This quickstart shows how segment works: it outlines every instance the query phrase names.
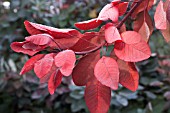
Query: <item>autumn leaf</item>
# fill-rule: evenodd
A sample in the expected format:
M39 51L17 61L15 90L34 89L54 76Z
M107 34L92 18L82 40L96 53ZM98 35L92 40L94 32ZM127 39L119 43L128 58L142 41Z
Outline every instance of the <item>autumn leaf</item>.
M96 51L96 52L89 54L81 59L75 67L73 71L72 78L73 76L73 82L78 86L82 86L86 85L86 83L94 77L94 68L97 62L99 61L100 57L100 51Z
M48 82L48 89L51 95L53 95L57 87L61 84L63 75L62 74L59 70L55 71L54 71L50 77L49 81Z
M118 66L115 60L109 57L107 57L103 56L97 63L94 69L94 74L98 81L100 81L102 84L107 86L113 89L114 90L116 90L118 88L119 76L119 71Z
M118 20L119 15L118 8L114 6L112 5L114 4L107 4L100 12L98 17L97 20L99 20L106 21L110 19L111 20L114 22L117 22Z
M121 37L118 30L112 23L109 23L105 25L105 38L107 42L108 43L112 43L118 40L121 40Z
M36 35L32 35L28 37L25 38L25 40L31 42L36 45L45 45L49 44L52 39L52 37L50 35L46 34L38 34Z
M126 62L119 59L117 61L120 71L119 80L120 84L132 91L136 91L138 89L139 79L139 75L137 70L134 64L135 63L130 62Z
M75 23L75 26L80 29L83 30L88 30L96 28L101 25L102 21L103 20L97 20L97 18L89 20L86 21L80 22Z
M35 63L34 67L34 71L36 74L38 78L42 78L43 77L49 73L52 67L54 62L54 57L53 59L54 54L52 53L50 54L48 54L44 56L45 57Z
M97 81L95 77L94 78L90 80L91 81L87 83L85 91L85 99L87 106L91 113L107 113L108 110L110 105L111 97L111 89L108 87L104 85L103 85L98 81Z
M22 75L28 72L34 68L34 64L39 60L44 57L44 54L38 54L38 55L31 57L24 65L20 73L20 75Z
M167 27L167 22L166 24L167 19L166 12L164 9L163 1L161 0L160 1L156 9L154 17L155 23L156 28L159 29L164 29L164 31Z
M76 59L75 53L71 50L64 50L66 51L59 52L55 57L55 65L59 68L61 72L64 76L67 76L71 75L72 72L75 65Z

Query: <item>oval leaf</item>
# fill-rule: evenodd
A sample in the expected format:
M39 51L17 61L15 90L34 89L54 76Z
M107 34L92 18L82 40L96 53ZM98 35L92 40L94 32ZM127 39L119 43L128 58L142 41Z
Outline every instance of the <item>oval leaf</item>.
M142 38L140 34L134 31L125 31L127 32L123 32L121 35L123 42L127 44L132 44L139 43L140 42Z
M73 82L78 86L82 86L86 85L86 84L94 75L94 68L97 62L99 61L100 57L100 51L96 51L96 52L90 54L81 59L75 67L73 71L72 78L73 76Z
M91 113L107 113L110 105L111 97L111 90L110 88L106 86L101 84L100 82L95 79L97 78L93 78L92 80L91 78L91 82L88 82L86 86L85 93L85 99L87 106Z
M118 88L119 76L119 71L118 66L115 60L111 58L103 56L98 62L96 65L94 70L94 74L98 81L100 81L102 84L107 86L113 89L114 90L116 90Z
M34 71L36 74L38 78L42 78L43 77L49 73L53 65L54 59L53 58L53 54L48 54L46 55L45 56L45 57L35 63L34 67Z
M106 24L105 29L105 38L107 42L108 43L112 43L118 40L122 40L121 39L118 29L111 23L107 23L109 24Z
M76 57L74 52L70 50L66 50L64 51L63 51L59 53L55 56L55 65L60 68L61 73L65 76L67 76L71 75L72 72L76 61Z
M148 59L151 55L151 51L148 45L145 41L141 40L139 43L133 44L127 44L121 41L116 41L114 51L117 57L122 60L130 62L137 62Z

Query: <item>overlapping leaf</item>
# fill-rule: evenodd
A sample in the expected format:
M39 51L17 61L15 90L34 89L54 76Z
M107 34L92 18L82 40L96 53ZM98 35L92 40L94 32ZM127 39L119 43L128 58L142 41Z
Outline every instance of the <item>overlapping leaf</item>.
M119 15L118 8L116 7L111 4L107 4L100 12L98 17L97 20L107 21L108 20L112 20L113 22L117 22L118 20Z
M54 62L54 57L53 59L54 55L52 52L51 54L49 54L45 55L45 57L35 63L34 67L34 71L39 79L40 78L41 78L48 74L50 72Z
M50 35L46 34L38 34L36 35L32 35L28 37L25 38L26 41L31 42L36 45L45 45L49 44L52 40L52 37Z
M11 47L13 51L20 53L20 52L26 54L30 55L31 56L32 56L38 52L40 51L38 50L37 49L37 46L36 45L32 46L29 46L29 48L33 48L34 50L34 51L30 49L25 49L24 47L26 46L23 46L29 44L29 42L25 42L27 41L23 42L14 42L9 46ZM39 50L41 48L38 48ZM28 46L27 45L27 47L28 47Z
M51 95L54 94L55 91L57 87L61 84L63 75L62 74L58 69L57 71L55 71L52 73L48 82L48 89Z
M75 23L75 26L80 29L83 30L88 30L96 28L101 25L102 21L103 20L98 20L95 18L96 19L92 19L87 21L79 22Z
M126 31L126 32L121 34L122 38L123 41L116 41L114 51L117 57L122 60L129 62L136 62L144 60L150 57L151 53L150 49L147 43L141 39L140 33L139 35L136 31L136 33L133 31Z
M51 27L44 25L34 23L27 21L24 22L24 23L27 30L31 35L33 35L45 33L49 34L55 38L57 39L64 38L69 38L78 37L82 34L80 32L74 29L60 29Z
M34 56L27 61L24 65L20 73L20 75L22 75L28 72L34 68L34 64L39 60L44 57L44 54L39 54L35 56Z
M118 66L115 60L109 57L107 57L103 56L97 63L94 70L94 74L98 81L100 81L102 84L107 86L113 89L114 90L116 90L118 88L119 76L119 71Z
M105 29L105 38L107 42L108 43L112 43L118 40L122 40L121 39L118 29L111 23L107 23L109 24L106 24Z
M61 72L64 76L67 76L71 75L72 72L75 65L76 59L75 53L71 50L64 50L66 51L59 52L55 57L55 65L59 68Z
M93 76L94 78L94 68L97 62L99 61L100 57L100 51L96 51L96 52L90 54L81 59L76 66L73 71L72 78L73 76L73 82L78 86L82 86L86 85L88 81L92 79Z
M139 76L138 71L137 71L135 66L134 63L130 62L126 62L119 59L117 61L120 71L119 80L120 84L132 91L136 91L138 88L139 80Z
M89 109L91 113L107 113L110 105L111 97L111 90L110 88L106 86L101 84L100 82L95 79L97 78L94 78L90 80L91 81L87 83L85 91L85 99L87 106Z

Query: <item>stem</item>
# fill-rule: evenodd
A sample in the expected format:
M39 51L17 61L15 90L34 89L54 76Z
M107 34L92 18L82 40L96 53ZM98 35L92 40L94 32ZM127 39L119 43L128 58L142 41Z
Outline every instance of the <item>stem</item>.
M120 29L123 24L135 10L142 2L144 0L140 0L136 2L135 3L135 4L125 16L116 27L118 28L116 29ZM98 50L107 43L105 42L102 43L102 44L95 48L91 50L87 51L79 52L75 52L76 55L83 55L88 54L94 52Z

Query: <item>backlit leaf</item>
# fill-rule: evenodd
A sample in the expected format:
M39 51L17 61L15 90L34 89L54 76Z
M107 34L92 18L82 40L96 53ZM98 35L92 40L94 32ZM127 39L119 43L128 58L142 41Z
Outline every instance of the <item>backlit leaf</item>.
M166 29L167 27L166 21L167 21L166 15L166 11L164 10L163 1L161 0L160 1L156 9L154 17L155 23L156 28L159 29Z

